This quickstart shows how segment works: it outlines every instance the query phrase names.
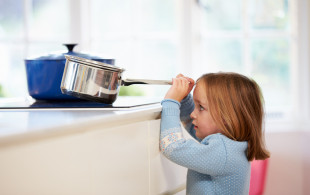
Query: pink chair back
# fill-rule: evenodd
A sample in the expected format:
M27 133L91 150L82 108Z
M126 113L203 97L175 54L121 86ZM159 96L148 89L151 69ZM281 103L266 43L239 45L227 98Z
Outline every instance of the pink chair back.
M264 160L253 160L251 163L251 171L250 184L249 195L262 195L264 192L266 177L267 173L268 159Z

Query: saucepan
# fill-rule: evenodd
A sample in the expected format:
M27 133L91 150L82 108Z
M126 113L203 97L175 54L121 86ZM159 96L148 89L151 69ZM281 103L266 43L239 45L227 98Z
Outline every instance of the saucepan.
M122 79L122 75L125 69L119 67L94 60L87 59L75 56L65 55L66 61L65 67L60 88L63 94L74 96L79 98L108 104L112 104L116 99L121 86L126 86L134 84L143 84L166 85L171 85L171 80L160 80L138 79Z
M29 95L38 100L45 100L49 101L62 100L70 101L73 100L80 100L74 96L70 96L62 93L59 86L61 85L62 78L66 61L65 55L77 56L80 57L98 61L113 65L114 65L115 59L108 59L92 55L76 52L72 49L78 44L63 44L68 48L68 52L57 52L33 58L29 58L25 60L26 70L27 76L27 80Z

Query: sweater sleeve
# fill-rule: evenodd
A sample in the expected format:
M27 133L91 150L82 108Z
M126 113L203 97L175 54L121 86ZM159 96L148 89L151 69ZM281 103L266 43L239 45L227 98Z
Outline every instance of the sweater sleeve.
M182 123L184 127L191 136L195 139L199 141L201 141L200 139L196 137L196 132L192 123L193 120L190 118L190 114L194 111L195 107L193 99L191 94L190 94L187 96L181 101L180 114L180 118Z
M172 100L162 100L162 117L161 121L160 144L160 148L162 152L167 158L176 163L187 168L191 169L204 174L215 175L219 175L223 169L225 165L226 161L226 150L222 139L216 134L209 136L204 139L202 143L198 143L192 139L185 139L182 132L180 117L180 103L176 101ZM213 139L209 138L213 137Z

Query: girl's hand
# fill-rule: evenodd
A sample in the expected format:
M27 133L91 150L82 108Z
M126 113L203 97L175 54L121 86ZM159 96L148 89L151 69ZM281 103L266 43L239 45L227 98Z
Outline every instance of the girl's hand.
M173 78L172 85L166 94L166 95L164 99L173 99L179 102L181 102L191 91L192 90L195 83L196 82L192 79L188 77L186 77L181 74L180 74L175 78Z

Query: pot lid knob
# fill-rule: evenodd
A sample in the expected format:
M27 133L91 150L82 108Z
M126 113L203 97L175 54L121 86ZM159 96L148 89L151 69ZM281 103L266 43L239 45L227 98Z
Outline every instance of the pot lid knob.
M62 44L67 47L69 53L73 52L74 47L79 44Z

